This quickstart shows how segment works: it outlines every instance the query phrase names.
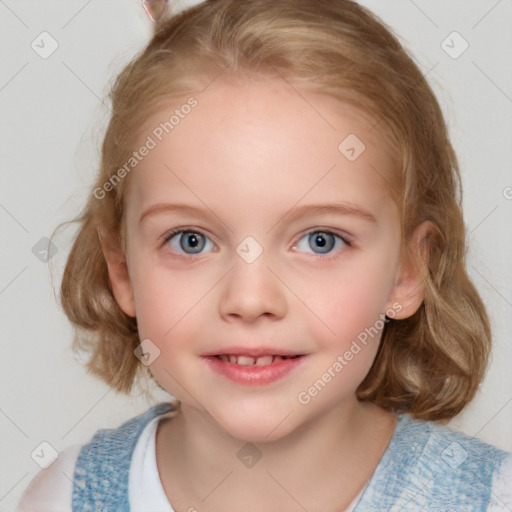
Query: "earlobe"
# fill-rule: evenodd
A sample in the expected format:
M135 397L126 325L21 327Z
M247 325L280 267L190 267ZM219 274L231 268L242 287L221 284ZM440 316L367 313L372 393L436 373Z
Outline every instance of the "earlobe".
M129 275L125 252L120 249L109 246L104 230L99 225L97 229L103 255L107 264L108 272L113 294L116 301L123 312L130 317L135 317L135 305L133 292Z
M424 284L427 270L428 244L428 236L433 227L431 221L424 221L415 228L410 243L410 252L414 256L413 261L406 261L402 262L394 287L388 300L389 305L398 303L402 308L396 312L394 319L404 319L410 317L421 307L424 297Z

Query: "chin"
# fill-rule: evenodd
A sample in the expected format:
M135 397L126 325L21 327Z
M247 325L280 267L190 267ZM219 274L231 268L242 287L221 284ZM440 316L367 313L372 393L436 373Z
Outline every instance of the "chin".
M224 410L219 415L212 412L212 416L217 423L219 427L232 437L244 442L261 443L266 443L280 440L285 437L290 433L291 425L286 418L292 416L291 409L284 411L283 409L275 408L270 412L267 407L263 409L255 407L253 408L242 408L235 411L231 410Z
M272 433L272 429L276 426L271 427L270 425L262 424L255 425L254 422L250 423L241 422L234 424L231 421L231 424L225 425L218 425L222 428L232 437L242 442L246 442L258 444L273 442L278 441L286 437L289 432L285 431L282 429L275 429Z

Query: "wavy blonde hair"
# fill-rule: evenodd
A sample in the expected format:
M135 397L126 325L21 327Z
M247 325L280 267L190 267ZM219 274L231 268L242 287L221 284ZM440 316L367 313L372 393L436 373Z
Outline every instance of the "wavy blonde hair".
M402 242L407 241L418 224L429 220L433 228L427 242L424 304L410 319L390 321L385 326L376 359L357 391L357 397L391 411L409 412L413 417L428 420L448 419L460 412L474 396L485 373L490 349L490 326L483 304L465 269L465 230L461 208L461 189L458 165L438 102L421 71L387 26L367 9L350 0L211 0L160 21L148 46L121 71L111 90L112 115L103 142L100 168L93 190L101 188L131 156L141 126L166 98L197 92L222 71L260 75L276 74L309 85L369 114L398 156L398 164L391 190L401 212ZM92 354L86 368L118 391L130 393L137 377L152 377L147 368L134 356L134 349L140 344L136 320L123 313L114 299L96 228L101 225L107 228L112 247L124 248L124 199L128 176L101 199L92 194L78 220L80 228L67 261L61 287L61 300L65 313L76 328L75 348Z

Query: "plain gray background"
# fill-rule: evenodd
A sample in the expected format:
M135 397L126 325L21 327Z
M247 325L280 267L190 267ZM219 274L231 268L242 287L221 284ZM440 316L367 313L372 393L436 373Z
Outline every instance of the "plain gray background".
M153 26L137 0L0 0L0 126L1 182L0 197L1 249L0 290L2 357L0 361L0 431L2 450L0 466L0 512L11 511L25 487L40 469L30 454L44 441L59 451L75 443L86 443L98 428L114 427L168 396L157 390L151 403L140 397L129 398L118 395L87 373L71 352L72 330L58 304L58 286L75 227L69 227L55 239L57 253L47 263L37 258L41 238L48 237L59 223L72 219L85 201L98 163L102 135L108 119L107 89L113 78L150 38ZM414 55L433 86L447 118L453 143L458 153L464 180L464 209L469 238L469 271L488 308L494 331L493 361L476 400L449 425L512 452L512 264L511 222L512 218L512 31L512 0L363 0L365 4L391 26ZM31 46L46 31L58 44L56 51L44 60ZM176 11L193 2L172 2ZM53 269L54 283L50 281L49 263Z

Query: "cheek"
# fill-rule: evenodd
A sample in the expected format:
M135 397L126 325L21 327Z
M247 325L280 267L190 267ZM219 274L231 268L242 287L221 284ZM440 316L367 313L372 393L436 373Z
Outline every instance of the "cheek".
M388 298L391 292L393 284L393 275L389 266L383 263L379 264L364 264L359 268L350 267L342 270L336 275L331 274L320 281L317 280L317 286L308 289L307 303L314 315L307 315L311 318L310 323L314 331L319 344L338 350L347 350L355 339L362 343L380 339L380 333L384 325L382 320Z
M131 276L135 301L136 316L141 337L152 338L165 342L176 328L188 318L189 314L194 313L211 286L212 276L206 275L199 269L186 272L173 271L164 263L141 256L135 260L134 271Z
M305 328L311 335L319 352L318 363L311 374L305 375L298 400L302 404L312 402L319 411L334 400L338 401L340 396L352 396L369 371L375 359L379 347L382 331L385 325L385 306L387 297L391 287L390 279L384 274L376 269L372 273L368 267L364 272L339 273L338 279L332 278L318 284L316 291L310 294L308 302L316 315L305 315Z
M203 306L201 299L207 291L206 284L200 285L200 279L188 279L178 273L168 271L157 265L148 265L139 268L133 278L133 282L138 329L141 341L150 339L152 350L159 355L151 362L149 369L155 378L166 391L182 400L186 400L181 383L188 379L199 380L200 376L191 374L194 370L194 364L187 365L187 359L193 360L193 349L187 351L187 345L190 349L190 340L198 337L201 324L197 315L201 315ZM187 371L184 375L184 367Z
M159 351L159 355L148 368L157 380L167 391L176 396L180 396L183 392L179 384L183 379L183 369L187 359L193 362L197 348L191 345L191 341L201 339L201 329L204 329L204 320L211 311L207 311L208 305L208 293L219 279L215 272L203 272L198 268L188 272L174 271L164 264L141 256L134 260L134 270L131 274L134 295L138 329L141 340L149 339ZM187 372L194 371L194 365L186 365ZM201 375L192 376L186 375L199 380Z

